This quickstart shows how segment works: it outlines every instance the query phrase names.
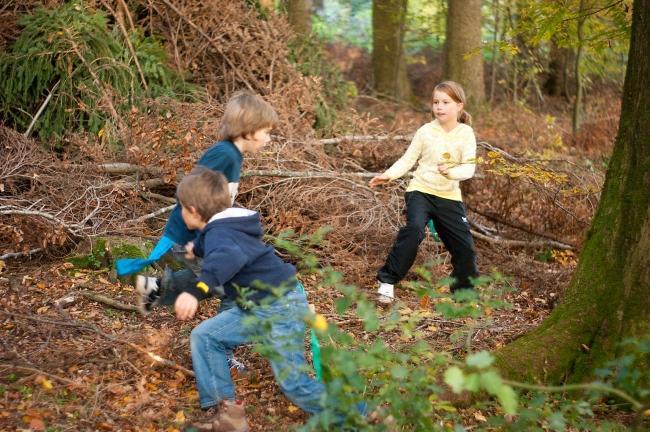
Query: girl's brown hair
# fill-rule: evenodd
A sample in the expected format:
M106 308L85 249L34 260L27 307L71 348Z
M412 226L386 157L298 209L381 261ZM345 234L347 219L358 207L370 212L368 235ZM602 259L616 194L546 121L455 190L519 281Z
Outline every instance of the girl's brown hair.
M217 140L230 140L252 134L261 129L274 126L278 121L278 117L274 109L265 101L260 96L248 91L238 91L230 98L225 107L223 116L220 123L217 135Z
M231 199L228 187L228 181L222 173L198 165L191 173L182 179L177 188L177 197L182 207L194 207L205 223L214 215L231 206Z
M464 107L466 104L466 98L465 93L461 85L453 81L443 81L434 87L434 91L441 91L445 93L453 100L457 103L463 103ZM467 112L463 108L459 114L457 120L461 123L472 125L472 119L471 115Z

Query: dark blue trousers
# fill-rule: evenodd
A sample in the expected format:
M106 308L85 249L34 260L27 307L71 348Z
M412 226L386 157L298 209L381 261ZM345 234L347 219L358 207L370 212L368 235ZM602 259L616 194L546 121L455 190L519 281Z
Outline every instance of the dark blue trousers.
M478 276L474 246L463 203L416 191L405 193L406 209L406 225L401 228L383 267L379 270L377 277L379 281L394 284L403 279L411 267L416 257L418 248L425 236L425 227L428 221L432 219L441 240L450 253L453 270L451 275L455 280L451 287L452 291L474 287L468 278Z

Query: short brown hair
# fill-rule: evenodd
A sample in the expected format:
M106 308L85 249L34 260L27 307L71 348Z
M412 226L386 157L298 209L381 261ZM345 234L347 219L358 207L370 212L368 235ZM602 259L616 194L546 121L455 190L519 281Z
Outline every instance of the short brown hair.
M472 117L469 113L464 110L466 103L466 98L465 93L461 85L456 82L448 80L449 81L444 81L436 85L433 92L438 91L444 92L453 100L457 103L463 103L463 108L458 115L458 121L465 124L472 125Z
M182 179L177 188L177 197L182 207L194 207L203 221L207 222L211 217L227 208L231 206L231 198L229 193L228 182L223 174L204 167L198 166L188 175Z
M225 107L223 116L220 123L217 137L219 141L224 140L230 140L252 134L261 129L272 127L278 123L278 117L273 107L258 95L248 91L238 91L230 98Z

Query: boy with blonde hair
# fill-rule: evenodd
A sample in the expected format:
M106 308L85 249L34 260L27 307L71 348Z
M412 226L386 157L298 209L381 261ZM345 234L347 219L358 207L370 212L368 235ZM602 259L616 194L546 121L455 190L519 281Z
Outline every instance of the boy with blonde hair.
M218 142L206 151L197 162L197 166L201 166L223 174L227 178L230 200L234 202L238 188L244 154L257 152L270 142L270 132L278 120L275 110L265 101L260 96L247 91L239 91L232 96L226 104L217 135ZM170 250L174 259L180 262L187 268L173 273L167 269L162 278L138 275L136 279L136 289L139 296L139 307L142 314L146 315L157 305L172 305L180 291L182 286L192 280L199 268L199 264L185 259L184 246L196 237L197 231L187 227L181 216L181 210L178 205L173 209L164 229L163 235L148 259L122 259L117 261L116 268L119 276L132 274L157 261Z
M195 373L201 408L207 409L206 419L192 425L199 430L222 432L243 432L248 430L243 403L236 401L235 390L228 366L227 352L256 338L266 347L271 349L270 363L276 380L289 400L308 413L314 414L322 411L324 385L308 375L304 352L304 318L309 311L304 292L296 277L295 268L278 257L272 247L262 242L263 231L258 213L248 209L231 207L226 178L221 174L202 167L198 167L180 182L177 193L183 220L188 228L200 232L194 241L187 244L186 251L188 255L203 258L200 272L193 284L186 284L175 301L174 307L178 319L187 320L195 316L200 298L216 293L222 286L225 299L236 305L200 323L191 333L192 364ZM252 315L258 322L248 326Z

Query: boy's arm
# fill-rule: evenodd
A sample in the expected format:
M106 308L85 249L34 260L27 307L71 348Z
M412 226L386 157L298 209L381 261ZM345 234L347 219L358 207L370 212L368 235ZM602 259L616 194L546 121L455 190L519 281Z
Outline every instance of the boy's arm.
M221 244L217 247L210 250L204 257L200 275L195 286L186 287L185 291L199 299L203 298L207 295L214 295L218 293L216 288L223 285L229 281L246 265L247 259L245 255L237 245L233 243L231 244Z
M463 138L461 158L457 165L450 166L447 170L445 177L452 180L462 181L470 178L474 175L476 166L476 138L471 128Z
M408 172L418 160L421 154L422 146L421 129L419 129L413 138L411 143L403 156L394 163L384 174L388 176L392 180L399 178Z

